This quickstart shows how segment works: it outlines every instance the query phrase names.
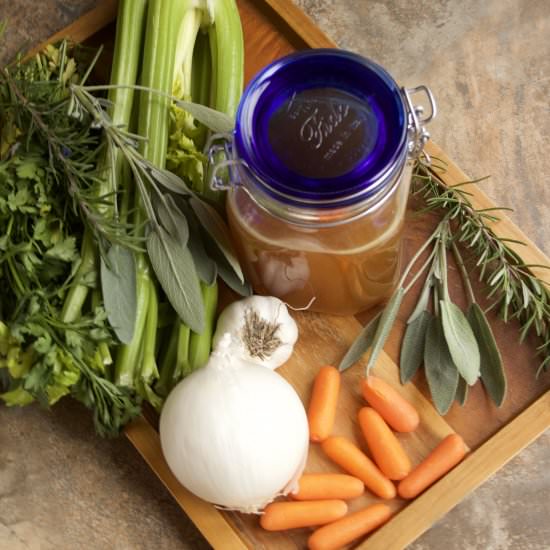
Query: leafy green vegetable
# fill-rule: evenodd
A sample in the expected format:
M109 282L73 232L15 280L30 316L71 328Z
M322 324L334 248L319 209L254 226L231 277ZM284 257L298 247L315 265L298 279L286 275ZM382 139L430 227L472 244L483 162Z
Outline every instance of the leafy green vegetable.
M129 343L133 336L137 308L136 281L136 270L134 254L129 250L115 243L110 248L105 259L101 258L101 286L107 315L110 323L120 342Z
M477 380L479 376L480 364L480 357L479 350L475 336L463 312L454 303L443 299L440 303L441 314L444 333L447 344L454 363L461 375L469 385L473 385Z
M424 350L424 360L426 376L433 401L439 413L443 415L447 413L455 397L459 380L459 374L451 356L444 334L443 326L440 318L436 317L431 317L427 326Z
M403 384L409 381L416 373L423 363L424 357L424 349L427 329L433 316L428 310L423 310L419 315L414 317L412 321L408 323L405 333L401 349L400 360L400 379Z
M350 347L341 361L338 368L341 372L353 366L372 345L380 320L381 312L380 312L366 324L354 341L351 347Z
M480 373L482 382L488 393L497 406L501 406L504 400L506 393L507 385L501 356L497 346L490 326L485 314L481 308L477 303L472 303L469 308L467 313L467 317L475 335L479 346L481 361Z

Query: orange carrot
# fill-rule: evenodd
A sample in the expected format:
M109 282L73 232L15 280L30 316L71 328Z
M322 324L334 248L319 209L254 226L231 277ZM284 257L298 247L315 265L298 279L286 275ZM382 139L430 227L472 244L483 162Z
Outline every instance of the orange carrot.
M328 474L304 474L299 480L299 487L297 492L292 494L292 498L298 500L351 499L361 496L364 492L364 484L360 479L346 474Z
M310 440L314 442L319 442L324 440L331 434L336 414L336 410L340 384L340 374L338 370L331 366L324 366L320 370L315 379L308 411L308 416L310 436Z
M347 504L341 500L321 500L319 501L293 502L283 501L270 503L265 509L260 519L260 523L263 528L267 530L274 531L312 526L322 525L336 520L344 516L347 512Z
M463 459L466 453L467 449L462 437L457 434L452 434L444 438L434 450L405 478L398 484L398 493L401 498L407 499L411 499L415 497L444 475Z
M328 437L322 444L322 449L329 458L345 470L362 481L369 490L381 498L388 499L394 498L396 494L396 490L394 485L390 480L386 478L373 462L355 445L348 438L340 437Z
M375 529L387 521L392 515L391 509L386 504L374 504L360 510L321 528L317 529L308 539L308 546L309 550L335 550L344 546Z
M399 441L378 412L369 407L364 407L359 411L358 416L359 424L375 462L385 476L392 480L400 480L406 477L411 470L412 466L410 460L401 445Z
M391 428L399 432L410 432L415 430L419 423L419 415L415 408L406 400L391 386L381 379L373 376L369 376L362 381L362 392L364 397L372 408L378 412Z

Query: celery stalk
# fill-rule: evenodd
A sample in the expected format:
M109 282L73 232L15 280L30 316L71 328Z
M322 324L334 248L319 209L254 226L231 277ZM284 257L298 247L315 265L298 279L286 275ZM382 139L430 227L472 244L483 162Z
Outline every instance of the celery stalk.
M111 84L125 86L120 88L113 88L109 90L108 99L113 103L109 113L115 124L128 127L131 116L134 92L130 86L135 85L139 63L144 20L147 0L121 0L117 16L116 39L110 80ZM83 239L81 254L81 264L75 276L75 281L69 290L61 315L61 321L68 323L73 322L80 317L81 310L89 292L90 285L87 281L91 273L97 270L97 251L90 232L86 230ZM99 172L107 174L98 189L98 196L106 196L114 193L117 189L117 182L128 183L128 175L124 176L122 155L115 153L115 167L109 170L99 168ZM109 160L106 155L103 160L103 168L107 168Z
M210 106L231 116L235 115L242 92L244 75L243 70L244 50L242 28L238 10L235 0L218 0L212 3L214 24L209 27L210 41L213 58L213 74L215 79L214 94Z
M174 75L175 54L181 21L184 13L183 2L160 0L150 0L148 6L141 81L141 85L153 90L141 92L140 96L138 116L138 133L148 139L141 143L141 154L154 165L162 168L165 164L168 137L170 100L164 94L171 94ZM152 307L156 312L158 306L158 299L156 289L151 279L147 257L140 253L137 258L137 284L138 300L144 293L147 297L147 303L138 308L133 340L130 344L121 346L115 366L116 380L121 383L135 376L136 366L134 362L141 345L144 353L141 360L147 365L151 365L155 360L154 354L156 335L156 330L145 330L147 314ZM140 195L136 192L135 199L134 226L144 235L144 227L145 215Z
M173 378L176 365L177 349L180 325L176 323L174 323L171 329L168 343L159 368L159 379L154 387L157 394L163 397L167 396L173 386Z
M216 318L216 313L218 297L218 286L216 282L211 286L201 283L201 287L205 311L205 329L200 333L191 332L189 347L189 363L192 371L204 366L208 360L210 354Z

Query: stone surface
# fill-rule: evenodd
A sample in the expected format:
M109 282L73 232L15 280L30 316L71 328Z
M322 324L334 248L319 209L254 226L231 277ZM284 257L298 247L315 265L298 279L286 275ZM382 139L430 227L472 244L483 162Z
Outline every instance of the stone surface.
M417 0L296 0L339 45L359 52L383 64L400 83L411 86L421 83L430 85L440 102L440 115L431 128L432 136L471 177L493 175L484 187L498 204L515 207L514 219L547 253L550 234L550 188L544 183L550 171L550 156L544 151L550 134L550 3L544 0L435 1ZM67 550L208 548L170 496L125 438L103 441L94 435L88 412L67 399L49 412L34 406L17 411L0 406L0 550ZM541 550L549 548L550 436L548 432L455 508L410 547L416 550ZM45 39L95 4L96 0L0 0L0 19L8 20L8 28L0 47L0 65L20 49Z
M492 176L482 187L497 204L516 209L510 216L545 253L550 253L550 186L546 185L546 178L550 171L550 159L546 147L550 134L550 41L550 4L545 0L431 1L423 0L295 0L338 45L366 56L383 65L400 84L411 87L424 83L431 88L439 104L439 114L429 128L433 138L458 165L472 178Z

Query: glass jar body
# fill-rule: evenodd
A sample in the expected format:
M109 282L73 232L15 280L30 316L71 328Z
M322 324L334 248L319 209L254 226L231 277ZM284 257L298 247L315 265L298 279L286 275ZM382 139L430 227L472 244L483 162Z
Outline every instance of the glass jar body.
M334 210L308 208L291 210L273 198L260 193L247 171L240 170L240 184L229 191L227 207L229 223L244 271L257 293L276 296L295 308L309 307L312 311L341 315L352 315L369 308L387 299L394 289L400 273L403 225L411 176L411 161L405 161L401 170L385 187L382 193L354 205Z

